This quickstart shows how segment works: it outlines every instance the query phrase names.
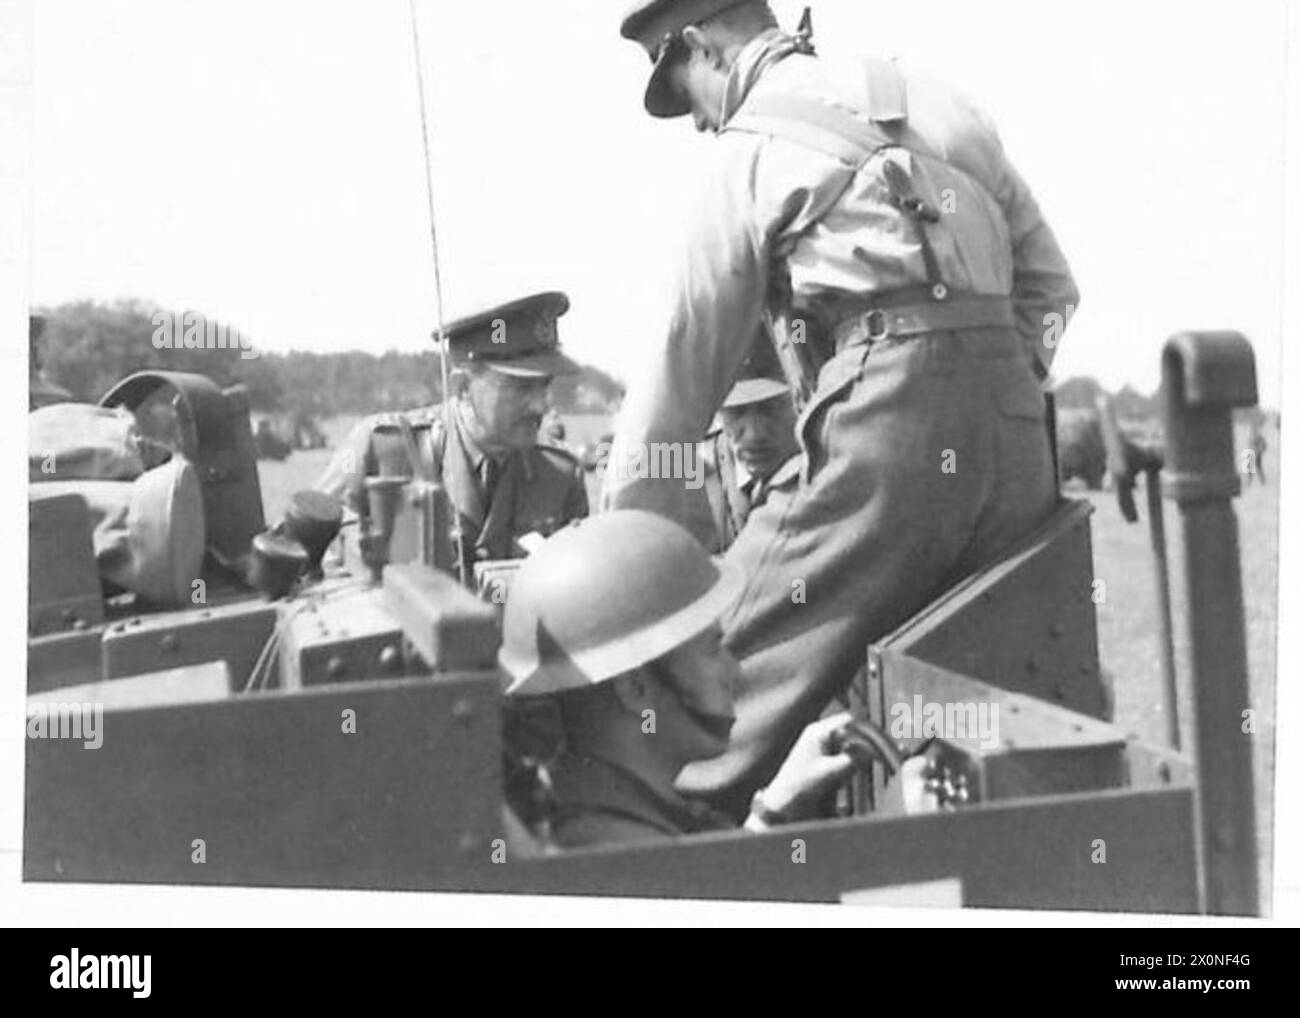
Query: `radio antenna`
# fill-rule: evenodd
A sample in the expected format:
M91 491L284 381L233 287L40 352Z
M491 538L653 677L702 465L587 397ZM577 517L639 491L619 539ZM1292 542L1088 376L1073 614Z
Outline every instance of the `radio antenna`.
M434 281L435 315L437 328L434 338L437 345L440 367L444 441L450 441L454 424L451 403L449 359L449 345L445 330L443 294L433 182L433 173L422 58L416 6L416 0L408 0L412 36L425 173L425 184ZM466 581L466 568L461 546L459 522L453 506L451 512L452 541L457 562L457 572L463 585ZM412 461L412 469L419 473L423 473L418 462Z

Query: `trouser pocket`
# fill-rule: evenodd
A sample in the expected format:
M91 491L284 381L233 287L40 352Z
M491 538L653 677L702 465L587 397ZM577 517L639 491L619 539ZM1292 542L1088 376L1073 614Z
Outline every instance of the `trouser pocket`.
M810 401L796 423L796 434L799 444L805 455L801 472L801 482L807 485L826 461L826 450L819 438L831 425L831 418L837 405L842 402L855 384L862 380L864 370L871 352L871 344L865 343L845 348L828 361L820 371L817 386Z

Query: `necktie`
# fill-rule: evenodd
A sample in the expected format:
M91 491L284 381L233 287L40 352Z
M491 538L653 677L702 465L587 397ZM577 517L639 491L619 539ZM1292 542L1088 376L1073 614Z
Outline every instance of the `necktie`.
M500 475L501 469L499 464L492 457L485 456L478 471L483 493L483 499L485 507L491 503L492 497Z

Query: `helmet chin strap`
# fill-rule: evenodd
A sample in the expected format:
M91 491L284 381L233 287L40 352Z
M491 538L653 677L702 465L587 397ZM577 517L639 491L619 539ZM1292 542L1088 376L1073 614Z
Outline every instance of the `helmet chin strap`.
M674 673L663 662L662 658L643 665L646 670L668 688L681 705L683 710L701 727L707 731L724 739L728 739L734 719L700 711L688 703L677 682Z

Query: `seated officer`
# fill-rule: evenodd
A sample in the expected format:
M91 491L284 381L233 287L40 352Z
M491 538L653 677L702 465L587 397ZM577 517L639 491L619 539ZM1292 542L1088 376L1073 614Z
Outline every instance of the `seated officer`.
M739 591L740 577L728 567L719 567L685 529L657 515L635 510L618 510L598 515L548 540L519 570L506 603L500 663L513 680L507 691L507 749L518 762L520 746L539 747L545 804L540 811L552 841L565 848L655 839L736 826L730 818L677 793L673 782L685 764L717 756L727 748L739 667L722 645L718 619ZM835 751L836 733L850 718L840 714L809 724L772 781L755 796L745 827L752 830L810 815L821 795L848 777L854 765L848 754ZM529 820L538 820L535 803L524 805L514 796L515 809Z
M705 485L718 537L717 551L725 551L735 540L751 512L765 503L771 491L793 489L797 482L801 461L795 430L796 415L789 386L774 376L757 374L737 381L725 398L719 414L720 424L708 433L703 454L708 468Z
M361 517L368 513L364 479L376 475L420 477L441 480L459 525L462 570L472 577L474 561L520 557L524 552L517 539L531 533L545 536L589 512L584 477L577 459L565 449L538 440L551 379L556 376L580 370L558 347L556 319L569 308L568 297L555 291L524 298L458 320L445 327L451 354L451 432L445 426L444 407L437 405L401 414L381 414L364 420L346 438L316 487L336 496ZM391 561L411 557L414 550L395 541ZM408 450L408 434L420 462L413 467Z

